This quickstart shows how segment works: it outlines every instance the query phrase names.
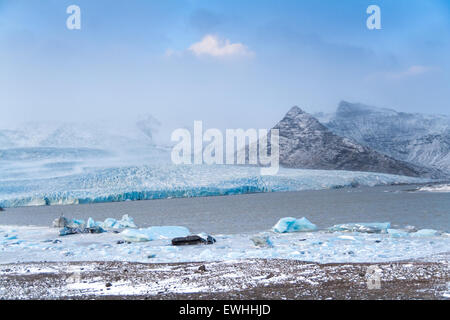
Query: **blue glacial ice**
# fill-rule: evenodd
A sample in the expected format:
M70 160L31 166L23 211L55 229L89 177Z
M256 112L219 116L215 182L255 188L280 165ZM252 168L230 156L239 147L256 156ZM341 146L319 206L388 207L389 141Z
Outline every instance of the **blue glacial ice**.
M136 224L134 223L134 219L127 214L126 214L122 216L121 220L117 220L113 218L108 218L103 222L97 222L97 224L101 227L105 229L118 229L133 228L137 228Z
M109 230L113 230L129 228L137 228L136 224L134 223L134 219L127 214L122 216L121 221L113 218L106 218L105 221L95 221L93 218L89 217L87 221L80 219L73 219L69 220L66 218L61 216L53 221L53 227L79 229L88 229Z
M317 226L309 221L308 219L304 217L300 219L298 219L290 217L286 217L279 220L275 226L273 227L273 231L279 233L301 232L317 230Z
M144 200L168 198L226 195L262 192L272 192L314 190L358 186L386 185L400 183L417 183L430 181L422 179L385 174L358 172L291 169L281 168L277 176L261 176L258 167L218 165L179 165L163 164L127 166L120 164L115 164L102 168L84 163L70 169L65 169L56 177L54 171L37 176L35 163L30 167L22 164L19 168L16 164L2 168L2 161L0 161L0 207L77 204L134 200Z

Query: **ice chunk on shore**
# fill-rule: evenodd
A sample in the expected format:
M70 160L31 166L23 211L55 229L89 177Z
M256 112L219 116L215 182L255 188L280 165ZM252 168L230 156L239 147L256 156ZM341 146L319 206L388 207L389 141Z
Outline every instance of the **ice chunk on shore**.
M256 247L273 247L273 243L270 238L269 236L255 236L250 239Z
M128 214L126 214L122 216L121 220L117 220L113 218L108 218L102 223L101 224L102 227L108 229L118 229L133 228L137 228L136 224L134 222L133 218L128 216Z
M317 226L309 221L308 219L304 217L300 219L298 219L291 217L287 217L279 220L272 230L275 232L280 233L300 232L303 231L312 231L317 230Z
M439 236L440 234L440 232L436 230L432 229L422 229L410 234L411 236L416 237L424 237Z
M341 224L335 225L329 228L330 231L336 232L350 232L373 233L387 233L387 231L390 227L390 222L385 222L387 223L355 223Z
M406 231L398 229L387 229L387 233L393 237L404 237L409 236L409 233Z
M143 229L126 229L121 233L125 241L137 242L150 241L160 239L170 239L178 237L184 237L189 236L190 232L187 228L179 226L156 226Z
M86 223L86 227L89 228L94 228L98 226L98 225L90 216Z
M72 219L67 223L66 227L73 228L83 228L87 225L85 225L85 221L81 219Z
M63 216L60 216L60 217L54 220L52 224L54 228L62 228L66 226L69 222L69 220Z
M64 227L64 228L60 230L60 236L64 236L76 234L98 233L102 233L106 231L105 230L98 226L93 226L95 227L74 227L76 228L70 227Z

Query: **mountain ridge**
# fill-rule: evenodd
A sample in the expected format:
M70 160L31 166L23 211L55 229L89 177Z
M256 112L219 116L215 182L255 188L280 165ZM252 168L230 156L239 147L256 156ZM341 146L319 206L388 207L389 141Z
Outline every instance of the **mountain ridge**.
M349 138L340 136L334 133L321 123L314 117L297 106L293 106L286 114L272 129L279 129L280 159L280 164L285 167L292 168L339 170L376 172L419 177L437 177L441 174L436 170L433 170L392 158L360 144Z
M392 109L378 108L369 106L359 103L352 103L345 101L341 101L335 113L320 116L321 123L337 135L343 136L379 152L400 160L423 166L439 169L446 172L450 172L450 116L442 115L430 115L418 113L412 113L398 112Z

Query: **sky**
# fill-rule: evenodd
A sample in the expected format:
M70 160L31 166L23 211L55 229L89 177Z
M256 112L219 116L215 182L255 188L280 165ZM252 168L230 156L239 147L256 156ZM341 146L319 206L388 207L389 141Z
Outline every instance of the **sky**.
M206 128L271 128L292 106L297 105L309 112L333 112L341 99L408 112L450 114L450 1L446 0L312 0L308 1L294 0L221 0L69 0L0 0L0 128L27 121L120 121L137 119L148 114L154 116L167 129L192 126L194 120L203 120ZM381 30L369 30L366 25L368 5L379 5L381 12ZM66 8L77 4L81 10L81 30L68 30Z

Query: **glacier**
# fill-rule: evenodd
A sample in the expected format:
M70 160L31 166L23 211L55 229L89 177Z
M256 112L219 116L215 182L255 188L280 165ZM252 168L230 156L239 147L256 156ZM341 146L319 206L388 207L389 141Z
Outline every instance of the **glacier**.
M171 147L155 143L155 135L160 124L155 118L147 116L131 126L123 124L119 127L108 124L42 123L29 123L18 128L0 129L0 208L28 206L62 205L187 197L212 196L262 192L273 192L315 190L347 187L384 185L404 183L426 183L434 180L385 174L361 172L295 169L281 168L276 176L260 176L260 168L249 166L215 165L173 165L170 159Z
M9 171L0 170L0 207L78 204L106 202L114 202L130 200L145 200L169 198L209 196L240 194L246 193L315 190L346 187L386 185L404 183L424 183L432 180L385 174L358 172L318 170L288 169L281 168L277 176L261 176L259 168L250 166L206 165L185 165L156 164L148 165L97 167L87 165L76 171L48 177L37 175L36 171L32 171L31 177L26 177L28 168L23 169L25 173L12 178Z
M152 144L152 129L157 125L157 121L151 118L145 119L132 128L123 127L115 131L101 126L66 124L51 125L37 124L29 124L26 129L0 130L0 207L6 208L26 206L64 205L135 200L227 195L248 193L314 190L348 187L386 185L404 183L426 183L434 180L385 174L361 172L295 169L281 168L276 176L260 176L260 168L249 166L215 165L173 165L170 160L171 147Z

